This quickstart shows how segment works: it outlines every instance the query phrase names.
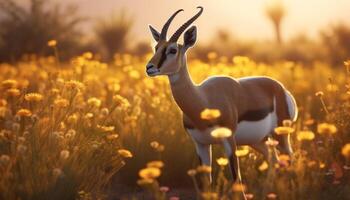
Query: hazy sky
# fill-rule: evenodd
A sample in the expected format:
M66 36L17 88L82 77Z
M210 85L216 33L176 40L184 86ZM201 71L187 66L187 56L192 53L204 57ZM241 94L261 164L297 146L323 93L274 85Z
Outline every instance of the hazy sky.
M264 10L267 0L55 0L61 3L73 3L78 4L81 14L92 19L99 17L107 17L118 12L121 8L125 8L132 17L136 20L133 29L133 35L140 39L146 39L151 37L147 25L151 24L159 30L163 24L173 12L180 8L186 9L178 16L172 25L170 33L183 22L197 12L196 7L198 4L205 8L203 15L195 22L198 26L199 38L203 40L212 36L218 28L226 28L239 37L248 39L250 38L269 39L274 37L270 22L266 19ZM283 24L283 37L290 37L299 33L305 33L314 38L321 28L324 28L328 25L340 22L350 23L350 0L283 0L287 10L287 15Z

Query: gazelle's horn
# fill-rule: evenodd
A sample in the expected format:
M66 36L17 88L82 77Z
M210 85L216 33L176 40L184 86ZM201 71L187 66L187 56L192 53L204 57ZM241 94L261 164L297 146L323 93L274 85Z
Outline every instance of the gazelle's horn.
M203 11L203 7L200 6L196 7L200 9L200 11L199 12L185 23L173 34L169 41L174 42L176 42L180 36L185 30L187 28L201 15Z
M164 25L161 32L160 38L165 40L166 38L168 29L172 21L178 13L184 11L183 9L180 9L176 11L168 20Z

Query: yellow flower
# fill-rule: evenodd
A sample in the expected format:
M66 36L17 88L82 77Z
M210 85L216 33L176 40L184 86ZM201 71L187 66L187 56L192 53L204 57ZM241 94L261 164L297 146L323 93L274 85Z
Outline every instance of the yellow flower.
M68 106L69 105L69 101L66 99L63 98L59 98L55 100L54 103L57 107L61 107L64 108Z
M216 54L218 53L211 51L213 52L209 52L207 55L208 59L211 60L216 59L218 55Z
M324 96L324 93L321 91L319 91L315 93L315 96L320 97Z
M317 132L321 134L335 134L337 131L337 127L335 125L327 123L320 123L322 124L318 124L317 128Z
M89 60L93 58L93 53L89 52L85 52L83 55L83 56L85 59L89 59Z
M108 135L106 136L108 140L113 140L118 138L120 136L117 134L110 134L112 135Z
M67 150L62 150L60 153L60 158L61 160L65 160L68 159L69 155L70 157L70 152Z
M2 81L1 85L5 88L16 88L16 87L18 83L16 80L11 79L7 79L7 80Z
M67 122L70 124L73 124L77 123L78 117L78 115L77 114L73 114L71 115L67 118Z
M307 165L307 166L311 168L317 165L317 162L314 160L312 160L308 162Z
M269 193L268 195L267 193L267 198L270 199L276 199L277 197L278 196L274 193Z
M108 89L113 92L118 92L119 91L121 87L119 83L111 83L108 85Z
M344 61L344 64L348 73L350 73L350 60L346 60L348 61Z
M263 171L267 170L269 165L268 164L266 161L262 161L264 162L260 165L259 165L258 169L259 171Z
M50 90L50 93L54 96L58 94L60 92L59 89L55 88L54 88Z
M123 107L126 108L130 107L130 105L129 101L125 98L119 95L115 95L114 97L113 95L113 99L117 106Z
M124 149L119 149L118 152L118 154L125 158L129 158L133 157L132 153L128 150Z
M221 157L216 160L218 164L218 165L222 166L226 166L228 163L229 162L227 158Z
M144 179L154 179L160 176L161 174L161 170L159 168L153 167L146 167L148 168L141 169L139 172L139 176Z
M306 131L302 131L298 132L297 136L297 140L300 141L307 140L305 141L310 141L314 139L315 138L315 134L311 131L310 131L304 130Z
M219 199L219 195L217 193L213 192L202 192L201 195L203 199L204 200L217 200Z
M161 168L165 165L164 164L162 161L156 160L158 161L154 161L148 162L146 166L149 168L153 167L157 168Z
M290 156L286 154L282 154L278 156L279 160L285 162L291 161L290 160Z
M230 129L223 127L218 127L220 128L215 128L215 129L211 131L211 136L215 138L226 138L231 136L232 135L232 131Z
M0 107L5 107L7 105L7 101L4 99L0 99Z
M30 93L26 94L24 98L25 98L26 101L33 102L38 102L42 100L43 98L43 96L41 94L37 93Z
M247 146L241 146L243 147L239 147L235 152L236 156L238 157L242 157L248 155L249 151L249 147Z
M15 97L20 95L20 90L16 89L8 89L6 92L7 95L10 96L11 96Z
M283 120L282 124L283 124L284 127L291 127L293 123L292 121L287 119L288 120Z
M157 149L158 148L160 144L156 141L152 141L150 144L150 145L152 148Z
M218 118L218 116L219 118L221 114L220 110L216 109L204 109L200 114L201 119L208 120L214 120Z
M51 47L55 47L57 45L57 41L55 40L49 40L47 43L48 46Z
M191 169L187 171L187 174L192 177L196 175L196 173L197 173L195 169Z
M211 173L212 169L210 166L206 165L201 165L199 166L198 166L196 170L197 170L198 173Z
M5 118L7 112L7 108L2 106L0 106L0 118Z
M232 186L232 190L235 192L244 192L246 190L246 186L244 184L238 183L234 183Z
M84 118L89 119L94 117L94 114L89 112L90 113L85 114Z
M26 109L21 109L17 111L16 115L23 117L29 117L33 114L32 113L30 110Z
M255 196L251 193L246 193L246 198L249 200L249 199L253 199L254 197Z
M278 141L270 138L269 137L267 141L265 141L265 143L268 147L269 146L273 147L278 145L280 143Z
M133 70L129 72L129 76L134 79L139 79L140 77L140 73L137 71L135 70Z
M344 61L344 65L346 66L350 66L350 60L346 60L348 61Z
M93 98L89 98L87 102L88 104L89 105L95 107L100 107L101 105L101 100L95 97L91 97Z
M274 130L277 135L287 135L293 132L294 130L293 128L284 126L280 126L282 127L276 127Z
M304 120L304 123L303 121L304 125L309 126L313 125L315 122L315 120L313 119L306 119L308 120Z
M155 181L152 179L139 179L137 182L138 185L142 186L151 184Z
M72 80L65 82L65 87L69 89L78 89L80 90L84 89L85 85L84 87L84 84L79 81L75 80Z
M341 152L342 154L345 158L349 158L350 160L350 143L346 143L348 144L345 144L342 148Z
M105 132L109 132L114 131L115 127L113 126L109 126L97 125L97 127L100 131Z
M234 56L232 60L234 63L234 64L239 65L245 64L249 62L250 60L248 57L244 56Z
M164 151L165 147L165 146L156 141L152 141L150 144L150 145L155 151L160 152Z
M3 165L7 165L10 161L10 157L9 156L4 154L5 155L1 155L0 158L0 164Z
M158 152L163 152L165 148L165 146L163 145L159 145L155 150Z
M63 173L63 171L59 168L54 168L52 172L54 177L56 177L56 178L62 175Z
M321 169L325 168L326 164L325 166L325 163L321 162L319 165L320 170Z

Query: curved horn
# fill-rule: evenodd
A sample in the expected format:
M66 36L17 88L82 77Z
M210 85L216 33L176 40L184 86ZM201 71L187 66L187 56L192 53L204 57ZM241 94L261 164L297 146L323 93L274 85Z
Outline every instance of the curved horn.
M176 11L168 20L164 25L161 32L160 38L162 39L166 39L167 32L170 25L172 21L178 13L184 11L183 9L180 9Z
M203 7L200 6L196 7L200 9L200 11L199 12L185 23L173 34L169 41L176 42L180 36L188 26L189 26L201 15L203 11Z

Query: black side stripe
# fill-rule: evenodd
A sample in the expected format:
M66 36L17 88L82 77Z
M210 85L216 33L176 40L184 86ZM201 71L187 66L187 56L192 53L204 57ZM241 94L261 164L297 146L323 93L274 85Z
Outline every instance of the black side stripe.
M257 110L254 110L248 111L241 115L238 120L238 123L242 121L258 121L264 119L269 113L273 112L273 106L271 106L269 107ZM192 124L184 123L184 128L189 129L195 129L195 128ZM209 123L208 128L214 127L216 125L214 124L210 124Z
M161 53L161 57L158 64L158 69L160 69L161 68L163 64L166 59L166 48L167 50L166 46L162 51Z
M254 110L248 111L243 114L238 118L238 122L243 121L258 121L264 119L267 115L273 111L273 106L271 106L269 107L257 110Z

